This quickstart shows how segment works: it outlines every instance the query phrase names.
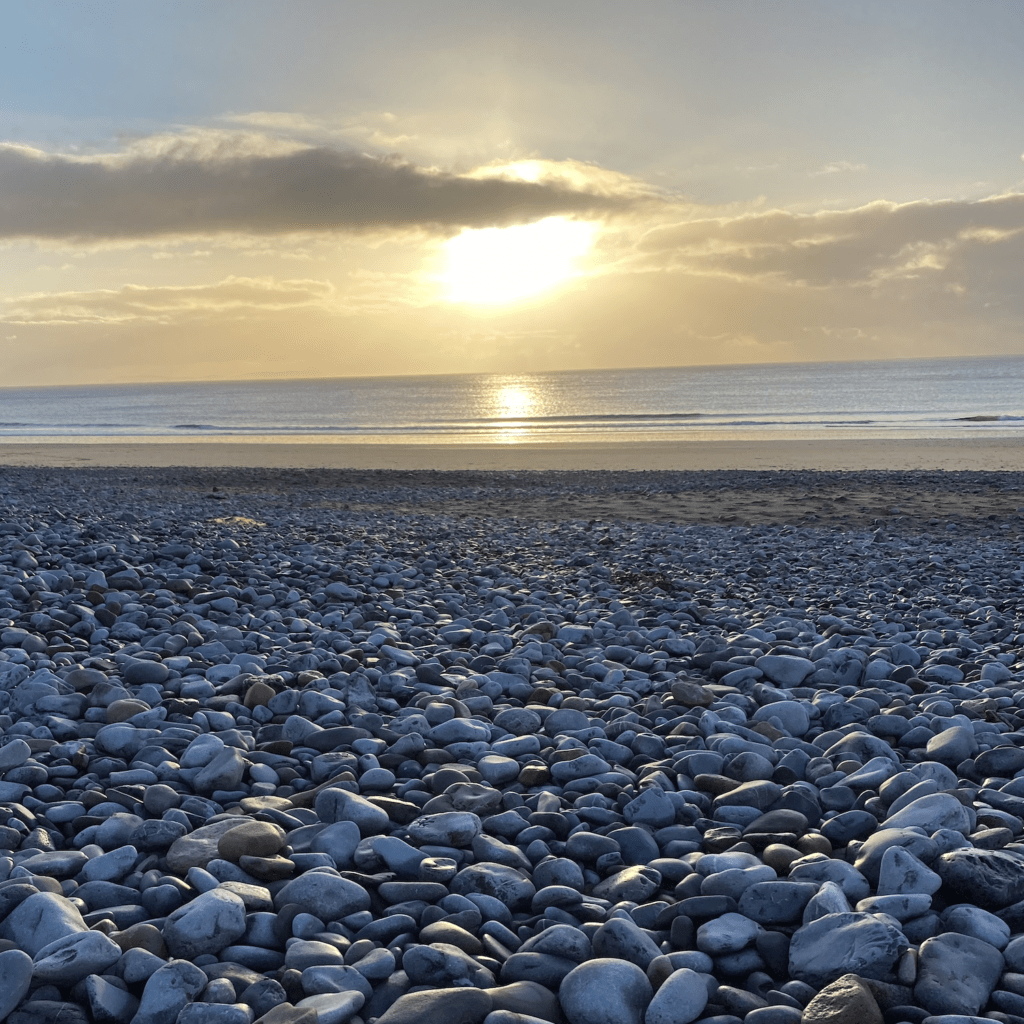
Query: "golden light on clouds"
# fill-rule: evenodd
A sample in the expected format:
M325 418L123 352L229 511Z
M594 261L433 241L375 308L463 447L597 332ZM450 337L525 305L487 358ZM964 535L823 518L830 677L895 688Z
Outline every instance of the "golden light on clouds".
M493 304L512 303L548 290L578 275L580 259L589 251L595 232L594 224L560 217L549 217L534 223L509 227L466 230L444 243L447 266L442 278L448 289L447 298L450 302L475 304Z

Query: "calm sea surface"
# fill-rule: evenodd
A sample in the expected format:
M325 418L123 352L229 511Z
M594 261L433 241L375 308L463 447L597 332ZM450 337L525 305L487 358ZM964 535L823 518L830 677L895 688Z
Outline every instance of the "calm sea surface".
M863 363L649 369L540 373L30 388L0 388L0 438L45 441L209 439L345 442L500 443L603 440L867 437L958 437L981 434L1024 438L1024 358L1018 357Z

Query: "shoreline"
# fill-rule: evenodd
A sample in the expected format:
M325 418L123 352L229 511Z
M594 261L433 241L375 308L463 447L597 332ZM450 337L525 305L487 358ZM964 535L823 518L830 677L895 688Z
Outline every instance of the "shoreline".
M0 467L223 468L481 471L520 472L535 470L599 471L819 470L824 471L898 470L1024 472L1024 445L1016 438L979 437L966 439L742 440L623 442L586 442L559 444L466 445L186 441L164 442L0 442Z

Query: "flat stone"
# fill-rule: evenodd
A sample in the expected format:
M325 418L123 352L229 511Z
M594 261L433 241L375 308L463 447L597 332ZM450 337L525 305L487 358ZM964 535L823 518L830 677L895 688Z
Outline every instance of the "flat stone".
M252 1018L252 1012L249 1007L239 1003L195 1002L187 1004L180 1012L176 1024L251 1024Z
M0 938L13 940L19 949L34 957L43 948L56 940L89 930L77 908L62 896L48 892L38 892L19 903L0 924Z
M847 973L855 973L863 978L884 979L906 947L906 940L896 928L869 914L857 913L828 914L802 927L794 933L790 946L789 970L792 977L819 989Z
M709 707L716 699L713 693L701 684L693 680L677 679L671 686L671 692L674 700L679 704L689 707Z
M323 852L330 856L339 870L351 866L353 855L361 840L359 828L353 821L340 821L328 825L315 836L309 846L310 852ZM376 841L386 840L390 837L380 837Z
M512 911L528 910L536 890L530 878L524 873L514 868L490 862L478 862L460 870L450 884L451 892L461 895L476 893L496 898Z
M89 1024L89 1018L84 1008L76 1003L40 998L24 1001L7 1019L7 1024ZM47 991L45 986L40 992Z
M988 1000L1003 971L1004 961L1001 952L981 939L955 933L946 933L924 940L919 951L917 981L914 987L914 1000L934 1015L945 1014L977 1015Z
M603 774L611 771L611 765L604 759L592 753L587 753L571 760L557 761L550 766L551 777L559 784L564 784L577 780Z
M101 975L121 958L122 951L118 945L100 932L88 931L62 937L40 949L34 958L32 972L34 980L64 988L70 987L90 975Z
M486 990L492 1004L492 1012L501 1011L538 1018L544 1021L554 1021L560 1017L561 1012L556 993L543 986L529 981L519 981Z
M295 904L304 912L314 915L327 922L336 921L355 913L370 909L370 895L359 885L337 875L319 871L309 871L288 883L275 894L274 903L278 910L288 904Z
M1024 858L1007 851L964 848L942 854L933 867L944 883L959 900L991 909L1000 909L1024 900Z
M975 937L1002 951L1007 945L1011 934L1011 928L1005 921L982 909L968 904L948 906L939 917L944 931L954 932Z
M483 827L479 816L471 812L450 811L420 816L408 826L408 834L413 841L423 844L448 846L462 848L470 846L474 838L482 833Z
M445 989L431 989L400 996L377 1020L377 1024L482 1024L491 1009L491 1000L485 991L474 988L449 988Z
M317 1011L311 1007L299 1009L289 1002L285 1001L273 1007L257 1018L256 1024L318 1024L318 1018Z
M365 1001L364 997L361 993L354 991L339 993L328 993L309 996L299 1001L295 1006L299 1010L312 1009L316 1011L318 1024L347 1024L352 1015L360 1009Z
M191 867L206 868L207 864L220 856L218 848L220 838L229 831L239 826L239 821L228 818L199 828L173 842L166 854L168 868L177 875L184 876Z
M738 913L725 913L702 925L697 929L696 940L698 950L712 956L719 956L740 951L754 941L762 929L757 923Z
M226 747L213 758L194 778L193 785L195 792L208 795L218 791L232 791L237 788L245 773L247 764L240 751L234 747Z
M873 885L877 885L882 858L887 850L895 845L908 850L920 859L927 861L933 858L938 851L935 843L918 825L898 828L881 828L865 840L858 853L853 866Z
M789 655L765 655L755 660L755 666L772 682L781 687L792 687L799 686L815 669L814 663L807 659Z
M237 863L243 855L255 857L271 857L278 853L287 843L286 834L280 826L268 822L249 820L226 832L218 839L218 855L227 860Z
M972 828L971 819L967 809L954 795L946 793L934 793L915 800L888 818L882 825L886 828L922 827L930 833L942 828L949 828L968 835Z
M322 995L326 992L361 992L368 1000L375 990L368 980L352 967L346 964L335 963L333 964L321 964L302 969L302 990L308 995ZM341 952L336 946L334 952ZM317 943L317 945L325 945L328 943ZM288 962L286 957L286 967Z
M164 682L169 678L170 672L166 665L159 661L136 659L131 659L122 665L121 671L125 682L131 685L160 684Z
M592 958L594 954L592 944L586 933L572 926L559 924L548 927L525 941L518 949L523 953L540 953L553 955L581 963Z
M769 880L755 883L744 890L738 901L738 909L741 914L764 926L793 923L800 920L805 908L818 889L814 884L783 880L773 881Z

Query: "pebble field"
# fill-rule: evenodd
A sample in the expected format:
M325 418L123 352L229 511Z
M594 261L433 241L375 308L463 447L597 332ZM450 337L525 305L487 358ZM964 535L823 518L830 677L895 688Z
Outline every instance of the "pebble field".
M0 469L0 1019L15 1024L857 1024L1024 1022L1024 480L990 473L969 517L871 520L653 521L628 515L543 517L552 504L573 505L564 474L433 474L431 482L392 473L341 486L320 475L253 471ZM590 474L572 477L581 501L701 490L713 474ZM843 474L742 474L744 494L781 486L843 492ZM856 474L887 506L911 502L915 475ZM980 485L970 474L949 474L943 485L970 498ZM484 491L490 514L473 513Z

